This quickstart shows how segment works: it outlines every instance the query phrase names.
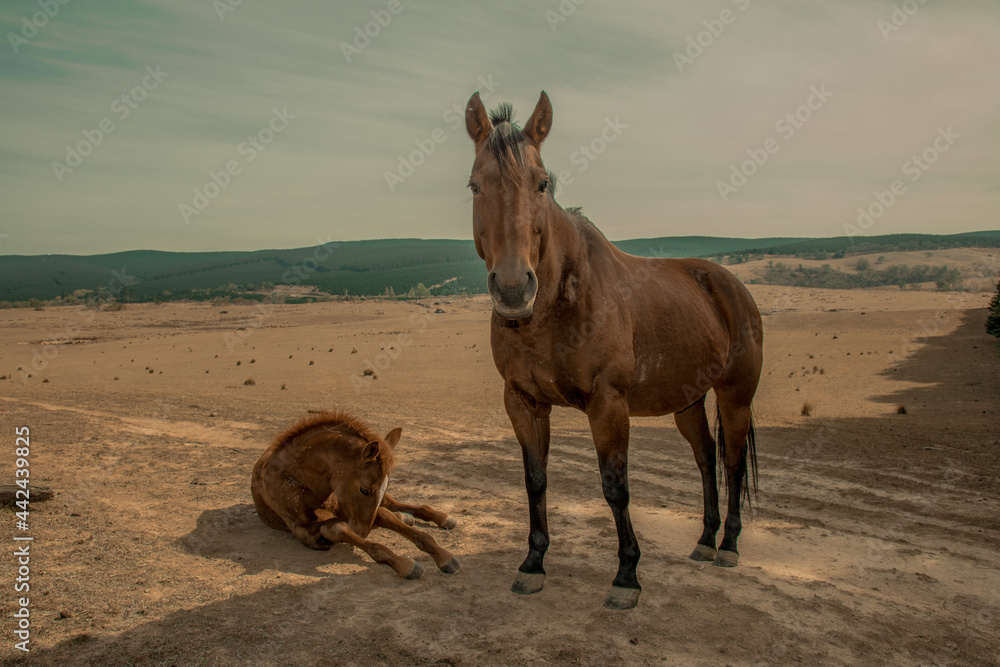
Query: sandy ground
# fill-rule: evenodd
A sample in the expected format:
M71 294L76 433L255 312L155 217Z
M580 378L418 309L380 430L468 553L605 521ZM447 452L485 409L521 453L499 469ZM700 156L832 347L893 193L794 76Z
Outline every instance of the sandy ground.
M741 567L729 571L686 560L701 529L701 483L689 448L667 418L634 419L631 450L632 514L643 551L638 575L644 589L637 609L612 613L601 606L616 567L616 542L585 420L570 409L554 413L549 498L552 540L543 592L518 598L508 588L525 551L527 517L519 450L501 407L501 383L488 350L488 303L482 298L416 303L328 303L262 308L179 304L130 306L126 311L93 313L72 307L0 311L0 464L5 484L13 480L15 427L31 427L31 481L55 490L53 500L32 503L29 531L15 531L12 510L0 512L1 658L7 664L27 659L13 648L13 535L31 534L31 664L155 665L582 664L849 664L1000 665L1000 483L1000 353L982 327L989 295L872 290L847 292L753 286L766 326L766 366L756 405L761 471L759 507L744 525ZM400 500L433 504L460 519L455 531L428 530L465 565L457 575L446 576L408 542L379 530L374 536L428 566L421 581L406 581L347 546L314 552L256 519L249 493L249 471L272 435L307 409L347 408L385 432L401 425L400 464L389 488ZM369 366L377 379L360 377Z

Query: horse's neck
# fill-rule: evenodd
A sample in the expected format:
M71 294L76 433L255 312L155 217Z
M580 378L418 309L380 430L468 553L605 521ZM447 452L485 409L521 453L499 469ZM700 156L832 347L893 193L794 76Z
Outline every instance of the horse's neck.
M548 213L548 225L545 255L537 273L540 287L544 285L551 301L564 297L560 292L567 284L575 284L579 290L591 282L588 278L592 268L593 255L602 251L604 246L611 244L589 223L562 209L553 202ZM544 307L552 304L546 303Z

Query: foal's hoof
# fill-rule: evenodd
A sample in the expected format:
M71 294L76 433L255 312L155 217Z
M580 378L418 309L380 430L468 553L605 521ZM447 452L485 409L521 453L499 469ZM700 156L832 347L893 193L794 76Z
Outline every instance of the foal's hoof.
M624 610L634 608L637 604L641 591L639 588L624 588L613 585L604 603L604 607L613 610Z
M443 572L447 574L454 574L458 572L461 568L461 564L456 557L453 556L450 560L439 566L439 569Z
M454 529L457 525L458 521L454 517L448 516L444 522L440 525L441 529L450 530Z
M425 571L424 566L420 563L414 560L414 565L410 572L406 576L405 574L405 579L410 580L414 580L418 579L422 577Z
M702 544L698 544L689 556L689 559L696 561L705 561L710 562L715 560L717 553L716 549Z
M397 512L396 515L398 519L408 526L413 526L415 522L414 518L411 514L403 512Z
M719 567L727 567L731 568L737 566L739 562L739 555L736 551L722 550L720 549L717 554L712 565Z
M545 573L526 573L518 571L514 582L511 588L512 592L519 595L528 595L536 593L542 590L545 577Z

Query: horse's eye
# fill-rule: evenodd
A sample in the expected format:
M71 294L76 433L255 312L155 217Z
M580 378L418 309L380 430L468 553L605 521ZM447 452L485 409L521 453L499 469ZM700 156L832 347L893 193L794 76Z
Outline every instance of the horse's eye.
M544 179L538 186L538 191L542 193L544 193L547 189L550 183L549 179Z
M372 492L370 490L363 487L360 487L360 491L362 495L366 496L370 496Z
M474 195L479 194L480 191L480 187L477 183L473 182L469 182L468 186Z

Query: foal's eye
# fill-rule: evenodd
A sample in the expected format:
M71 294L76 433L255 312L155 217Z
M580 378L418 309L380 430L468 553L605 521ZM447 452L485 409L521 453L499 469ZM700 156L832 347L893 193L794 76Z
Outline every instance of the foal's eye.
M538 186L538 192L543 193L547 191L549 184L550 186L550 182L548 179L544 179Z
M474 182L470 182L467 187L472 191L473 195L479 194L480 190L480 186L476 183Z
M372 491L363 487L360 487L360 491L362 495L366 496L370 496L372 493Z

